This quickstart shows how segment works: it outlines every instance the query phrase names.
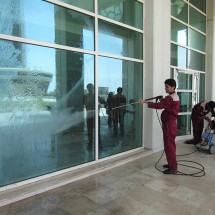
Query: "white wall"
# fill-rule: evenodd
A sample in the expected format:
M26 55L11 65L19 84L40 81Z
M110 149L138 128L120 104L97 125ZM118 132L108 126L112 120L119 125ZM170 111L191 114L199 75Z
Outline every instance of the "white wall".
M145 46L144 57L145 61L144 78L144 98L152 97L158 95L166 95L164 88L164 81L168 78L170 78L170 0L145 0L145 30L144 28L145 36ZM144 147L147 148L152 149L156 151L162 149L163 147L162 129L161 128L155 110L149 109L144 104L144 131L143 135ZM161 110L159 110L158 112L160 117Z

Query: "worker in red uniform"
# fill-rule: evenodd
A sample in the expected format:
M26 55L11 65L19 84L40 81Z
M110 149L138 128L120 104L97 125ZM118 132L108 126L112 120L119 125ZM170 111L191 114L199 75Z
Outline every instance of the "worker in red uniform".
M193 139L187 140L184 142L187 144L194 144L194 145L201 142L202 140L202 134L204 126L204 120L206 120L211 126L212 122L211 120L207 115L210 113L212 117L215 117L215 112L214 110L215 106L215 102L213 101L203 101L201 102L196 104L192 109L191 118L193 129Z
M160 99L160 102L156 103L150 102L146 100L140 100L140 103L144 103L148 104L148 108L159 109L164 109L162 112L161 117L163 133L164 149L166 156L167 162L168 164L162 166L167 169L162 172L165 174L176 174L177 172L176 148L175 142L175 138L177 134L177 118L180 106L180 103L179 98L176 92L175 93L176 83L174 79L168 79L164 82L165 86L165 90L169 95L164 98Z

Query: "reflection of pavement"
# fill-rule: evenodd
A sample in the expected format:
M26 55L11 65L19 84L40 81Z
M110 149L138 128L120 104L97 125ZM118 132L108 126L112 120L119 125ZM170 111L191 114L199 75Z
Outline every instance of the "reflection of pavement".
M95 158L94 150L88 152L86 143L88 142L86 124L81 131L72 130L67 133L61 132L55 135L46 135L46 124L40 124L41 128L37 128L38 124L35 124L35 120L38 122L44 122L44 119L49 118L50 114L47 110L35 116L33 113L16 113L16 117L10 114L0 114L1 119L4 119L3 124L0 128L1 129L0 138L0 146L1 148L0 153L1 157L0 170L1 173L0 178L0 186L2 186L45 174L74 166L88 162L93 161ZM126 137L121 138L112 138L112 129L109 129L105 120L101 117L101 147L99 150L99 157L102 158L132 149L136 148L134 139ZM23 123L25 119L25 124Z
M107 120L104 116L102 117L101 118L101 125L100 129L101 133L101 149L99 152L100 154L100 158L105 157L112 155L130 150L141 146L139 146L135 145L138 143L135 143L135 139L134 135L130 135L129 130L130 126L130 122L126 123L125 124L125 133L124 137L116 137L118 138L113 137L113 128L108 128Z

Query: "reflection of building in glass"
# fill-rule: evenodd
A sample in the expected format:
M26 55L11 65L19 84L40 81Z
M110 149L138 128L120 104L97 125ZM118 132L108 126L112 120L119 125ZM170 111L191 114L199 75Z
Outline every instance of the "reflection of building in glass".
M23 24L21 21L21 17L23 17L24 13L23 9L21 6L20 1L5 1L4 4L1 4L1 15L2 19L0 25L0 32L4 32L6 34L15 36L19 36L24 35L23 32L24 31ZM26 61L25 54L25 50L23 50L23 46L19 43L13 42L15 43L5 43L4 41L0 41L0 45L3 51L5 52L1 52L0 55L1 58L0 67L25 67Z
M28 69L26 65L27 59L25 47L22 43L12 42L0 41L0 46L4 51L0 53L1 62L0 63L0 96L7 97L22 96L40 96L45 94L52 79L52 74L44 71L34 70ZM24 11L23 4L20 3L20 1L7 1L1 4L1 15L3 18L0 25L0 31L15 36L23 36L25 31L23 21Z
M45 95L47 91L53 75L50 73L42 71L32 71L28 69L18 68L0 68L0 95L6 97L11 97L19 95L22 96L40 96Z

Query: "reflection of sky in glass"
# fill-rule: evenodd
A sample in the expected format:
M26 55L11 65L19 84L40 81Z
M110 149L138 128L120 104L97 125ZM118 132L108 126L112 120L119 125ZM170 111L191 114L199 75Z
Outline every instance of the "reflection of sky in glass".
M24 33L26 38L37 38L37 40L44 41L44 34L47 35L46 41L55 41L55 29L49 27L54 25L55 20L54 17L54 9L55 11L54 5L50 4L40 4L36 1L27 1L23 5L24 9L23 10L23 17L25 25L24 29L25 33ZM56 87L56 60L55 49L51 48L43 48L35 46L27 46L26 55L26 65L29 69L38 71L39 70L50 73L53 75L52 81L49 86L48 93L54 91ZM94 74L87 70L94 70L94 66L89 62L91 58L85 56L84 61L85 79L87 83L91 82L94 83L94 77L90 74ZM83 29L83 47L92 47L89 40L92 36L92 31L85 29ZM29 10L29 6L37 9L40 15L33 13ZM39 29L41 30L39 33L38 28L31 27L39 25L37 24L40 23ZM43 34L40 32L43 31ZM43 25L40 24L43 23Z
M40 4L39 5L37 1L26 1L23 5L24 9L24 13L22 18L25 24L24 29L26 38L37 38L37 40L39 40L43 41L44 39L44 33L48 38L45 40L49 41L54 41L55 32L53 28L49 27L54 25L54 5L50 4ZM32 10L28 8L36 8L38 13L40 12L39 17L37 13L32 13ZM31 27L33 26L37 26L38 24L39 22L39 27L40 31L38 31L38 28ZM43 32L43 34L40 33Z
M181 30L176 33L178 33L177 38L178 38L178 42L183 45L187 45L187 38L186 40L187 36L186 37L187 33L187 30Z
M186 68L186 49L184 48L178 47L178 66L182 68ZM183 45L187 45L187 41L186 37L187 38L186 34L187 30L182 30L178 31L178 42Z
M49 37L48 41L54 41L54 29L50 28L51 25L52 27L54 22L54 6L51 4L41 4L41 11L46 11L46 13L40 13L40 16L36 15L29 10L29 7L34 7L38 9L39 9L40 3L39 5L37 1L28 1L23 4L24 10L23 18L24 20L25 25L24 29L26 38L37 38L37 40L42 40L43 42L43 36L45 34ZM52 80L50 84L49 85L48 92L51 92L55 90L56 86L56 78L55 73L56 75L55 54L55 50L51 48L43 48L36 46L31 45L33 46L27 46L26 51L26 67L34 71L42 71L47 72L53 74ZM37 28L32 27L32 24L36 25L39 23L43 23L43 26L40 26L41 31L43 31L43 34L39 33L37 29ZM46 25L48 23L50 26ZM42 20L46 20L45 22ZM31 22L28 21L30 20Z
M112 59L111 58L99 57L98 72L99 70L99 78L98 76L99 87L108 87L110 93L110 91L115 92L117 88L122 86L122 60Z
M83 66L84 74L84 86L86 90L86 87L88 83L93 83L94 85L94 58L92 58L92 55L84 55L84 68Z
M40 12L40 4L36 1L27 1L23 6L23 17L25 25L24 29L26 38L35 38L42 41L44 40L44 31L47 36L47 41L55 41L55 29L49 27L54 25L54 6L51 4L41 4L41 11L40 16L31 13L30 7L35 7ZM44 48L36 46L26 45L26 67L34 71L42 71L50 73L54 76L53 77L48 89L48 93L54 91L56 87L56 56L55 49L51 48ZM111 63L103 58L99 58L99 73L101 73L99 81L99 87L109 87L109 90L116 92L117 87L122 86L122 61L112 59ZM115 36L99 33L99 44L102 44L102 50L99 51L113 54L122 55L123 49L123 40ZM92 59L85 54L84 61L84 83L94 83L94 67L92 64ZM89 41L88 39L92 34L91 30L83 29L83 47L89 47ZM39 22L44 24L40 28L43 33L38 32L37 28L32 27L32 24L36 26ZM114 73L114 78L112 77ZM42 20L46 20L45 22Z
M186 48L181 48L183 47L178 46L178 58L177 56L178 60L178 67L181 68L186 68Z
M123 40L119 38L115 37L117 36L106 35L108 34L99 33L99 50L100 52L104 52L118 55L122 55L123 53Z

